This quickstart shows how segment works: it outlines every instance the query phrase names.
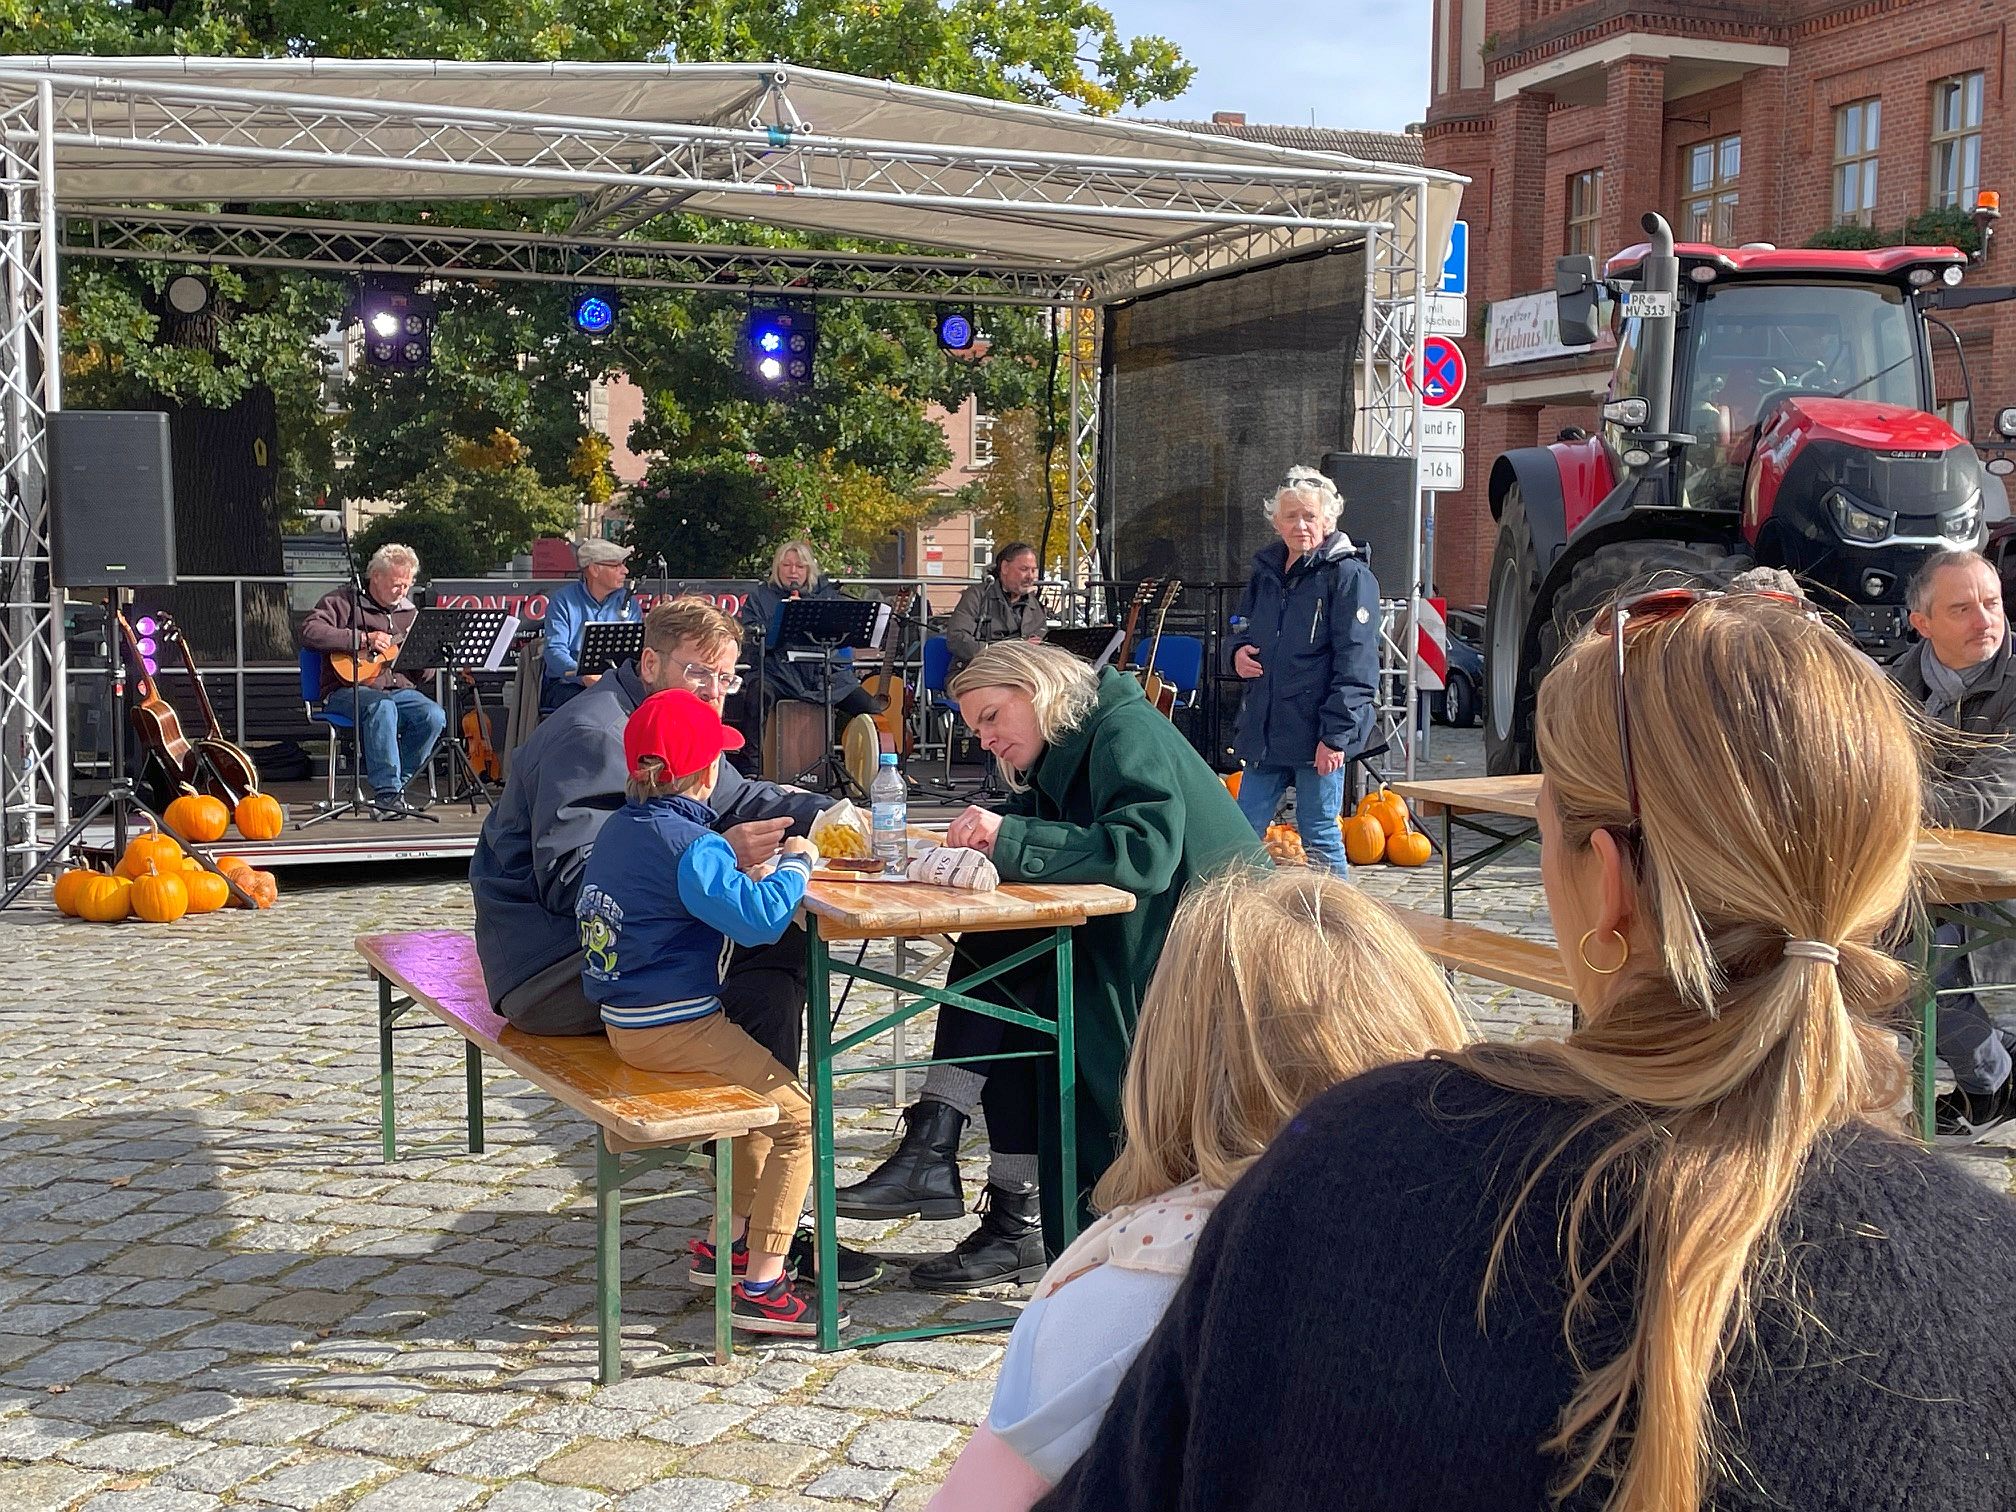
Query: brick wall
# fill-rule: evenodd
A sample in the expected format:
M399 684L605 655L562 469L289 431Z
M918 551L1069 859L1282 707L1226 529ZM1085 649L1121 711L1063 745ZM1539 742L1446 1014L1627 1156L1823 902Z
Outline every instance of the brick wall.
M1942 77L1979 70L1984 73L1981 184L2016 198L2016 85L2011 72L2015 11L2002 0L1779 0L1775 3L1618 3L1614 0L1450 0L1449 29L1458 33L1465 7L1484 5L1484 33L1493 40L1483 88L1449 90L1430 102L1424 139L1426 162L1471 176L1463 211L1472 228L1472 323L1485 303L1551 287L1553 258L1565 247L1568 176L1593 167L1604 171L1604 252L1638 241L1640 215L1653 208L1680 222L1685 147L1733 133L1743 138L1736 238L1798 246L1832 222L1835 108L1855 100L1882 99L1875 224L1898 229L1928 205L1932 84ZM1471 340L1466 492L1440 500L1436 573L1452 602L1483 599L1495 530L1485 500L1491 462L1507 446L1550 440L1563 425L1593 422L1591 406L1542 399L1493 408L1483 402L1492 385L1541 377L1564 363L1486 367L1482 342ZM1570 104L1540 93L1496 101L1493 86L1508 73L1595 46L1628 31L1783 47L1789 61L1692 88L1684 66L1641 57L1623 57ZM1971 373L1979 434L2002 402L2016 403L2016 305L1956 314ZM2016 283L2016 214L2008 231L1975 282ZM1958 365L1942 357L1941 398L1958 397Z

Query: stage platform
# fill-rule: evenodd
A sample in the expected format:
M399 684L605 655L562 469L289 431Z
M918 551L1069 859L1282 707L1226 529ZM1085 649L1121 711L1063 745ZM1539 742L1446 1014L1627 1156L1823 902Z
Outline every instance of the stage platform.
M213 849L242 857L260 869L466 860L473 852L489 807L479 802L473 814L469 803L436 802L426 812L439 820L411 817L390 823L371 817L343 817L302 828L319 813L328 791L322 781L271 783L267 789L288 811L284 832L272 841L247 841L231 833ZM964 803L927 802L913 796L909 809L912 823L942 823L959 813ZM109 820L87 830L83 843L90 848L109 848L112 836ZM958 786L977 791L980 778L978 767L955 769Z

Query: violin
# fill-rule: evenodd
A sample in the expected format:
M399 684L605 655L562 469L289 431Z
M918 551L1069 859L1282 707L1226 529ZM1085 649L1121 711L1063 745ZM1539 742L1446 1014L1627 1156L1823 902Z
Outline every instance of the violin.
M496 750L489 712L482 702L480 686L467 668L457 668L470 689L471 707L461 717L461 728L470 765L481 779L491 782L502 782L504 775L500 753Z

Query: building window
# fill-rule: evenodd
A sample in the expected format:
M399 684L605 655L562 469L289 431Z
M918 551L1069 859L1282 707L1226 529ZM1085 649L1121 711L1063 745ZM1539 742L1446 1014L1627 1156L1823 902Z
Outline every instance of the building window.
M1740 173L1741 151L1740 136L1732 135L1686 147L1684 179L1686 190L1684 216L1690 240L1726 245L1735 241L1734 221L1738 197L1736 185Z
M1601 227L1603 171L1598 167L1571 175L1568 182L1565 249L1568 255L1586 254L1598 257Z
M990 466L994 460L993 430L995 425L995 417L979 409L976 404L972 425L971 466L976 469Z
M1980 183L1981 129L1983 116L1984 74L1979 71L1938 81L1933 85L1930 193L1930 206L1972 208Z
M1835 223L1874 226L1881 102L1872 98L1844 105L1835 111L1835 126L1833 218Z

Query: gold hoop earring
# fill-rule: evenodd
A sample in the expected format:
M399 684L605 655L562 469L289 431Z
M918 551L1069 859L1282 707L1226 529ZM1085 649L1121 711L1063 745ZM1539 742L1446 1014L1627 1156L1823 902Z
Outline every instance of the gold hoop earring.
M1628 962L1630 953L1629 941L1621 932L1613 928L1606 932L1616 936L1623 951L1617 963L1609 967L1600 967L1589 961L1587 953L1587 944L1601 931L1593 929L1583 935L1578 946L1578 953L1586 969L1597 975L1608 976L1619 973Z

